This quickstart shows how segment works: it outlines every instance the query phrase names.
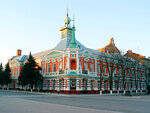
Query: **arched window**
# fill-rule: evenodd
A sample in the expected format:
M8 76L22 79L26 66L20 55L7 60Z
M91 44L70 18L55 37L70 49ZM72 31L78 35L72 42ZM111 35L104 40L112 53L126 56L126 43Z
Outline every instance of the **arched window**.
M71 60L71 70L76 70L76 61L75 60Z

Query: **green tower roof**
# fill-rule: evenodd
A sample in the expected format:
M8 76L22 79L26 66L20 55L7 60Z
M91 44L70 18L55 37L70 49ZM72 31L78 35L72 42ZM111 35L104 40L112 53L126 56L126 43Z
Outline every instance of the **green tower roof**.
M75 31L74 20L73 18L73 23L72 32L72 36L70 46L70 48L77 48L75 36Z

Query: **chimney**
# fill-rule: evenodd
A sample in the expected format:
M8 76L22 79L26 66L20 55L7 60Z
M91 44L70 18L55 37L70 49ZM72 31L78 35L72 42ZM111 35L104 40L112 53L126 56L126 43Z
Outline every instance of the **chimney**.
M21 56L22 50L21 49L17 49L17 55L15 56Z

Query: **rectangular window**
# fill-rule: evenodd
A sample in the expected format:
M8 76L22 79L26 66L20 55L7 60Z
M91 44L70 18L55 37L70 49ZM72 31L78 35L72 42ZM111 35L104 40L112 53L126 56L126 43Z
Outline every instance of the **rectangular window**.
M45 66L43 66L42 68L42 72L44 75L45 71Z
M106 67L107 66L103 65L103 73L106 74Z
M101 85L99 80L98 83L98 90L99 88L99 91L101 86L99 85Z
M48 74L50 71L50 64L48 64L47 69Z
M92 91L94 87L93 86L93 80L91 80L91 89Z
M62 63L59 63L59 70L62 70Z
M134 89L135 88L134 81L132 84L132 88Z
M55 80L53 80L53 89L55 89Z
M84 70L87 71L88 71L88 64L86 63L84 63Z
M104 90L108 89L107 88L107 83L108 82L104 81Z
M115 89L117 89L117 85L118 85L117 81L114 81L115 85Z
M84 70L82 70L83 75L84 74L88 74L88 70L89 72L88 67L88 63L84 63Z
M83 69L82 68L81 62L79 62L79 70Z
M53 64L53 72L56 72L56 64Z
M97 65L97 72L99 75L101 71L100 66L101 65Z
M92 64L90 64L90 68L91 72L94 72L94 65Z
M46 82L47 89L49 89L50 85L50 81L48 79Z

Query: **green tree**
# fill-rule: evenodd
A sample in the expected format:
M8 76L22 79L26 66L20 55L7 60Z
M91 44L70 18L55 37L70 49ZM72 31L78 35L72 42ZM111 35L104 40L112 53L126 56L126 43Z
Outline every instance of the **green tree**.
M6 87L9 88L8 85L9 84L11 83L11 71L9 66L9 62L8 62L5 67L5 69L3 73L3 76L4 84L8 86Z
M18 78L18 82L19 80L18 84L24 86L28 85L29 84L29 80L27 78L29 77L27 76L31 74L30 73L29 69L30 71L28 63L25 63L25 64L22 69L19 77Z
M39 72L41 69L35 61L35 60L31 54L30 52L29 57L27 60L27 61L23 67L19 77L18 80L19 80L19 84L23 86L27 85L31 85L30 86L32 92L33 87L38 85L40 82L41 84L41 82L43 78L40 72Z
M2 88L4 84L3 75L3 67L1 62L0 67L0 84Z

